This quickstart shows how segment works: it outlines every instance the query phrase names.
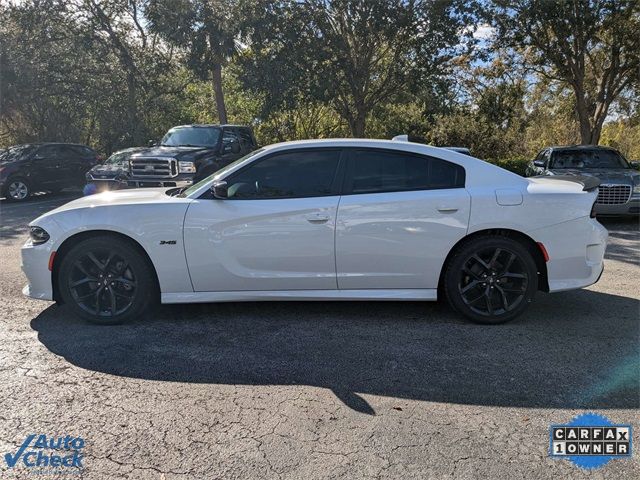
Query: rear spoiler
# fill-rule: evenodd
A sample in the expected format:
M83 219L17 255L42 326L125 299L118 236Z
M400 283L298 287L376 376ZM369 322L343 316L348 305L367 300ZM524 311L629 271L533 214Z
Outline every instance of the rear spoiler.
M600 185L601 181L597 177L586 175L550 175L548 176L536 176L538 177L547 179L552 180L568 181L580 184L583 188L583 191L592 191L596 189Z

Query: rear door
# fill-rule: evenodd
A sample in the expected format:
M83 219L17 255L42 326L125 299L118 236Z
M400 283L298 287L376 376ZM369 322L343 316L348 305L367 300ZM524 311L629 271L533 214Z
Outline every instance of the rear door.
M370 149L350 149L343 195L340 202L336 227L336 264L339 289L430 289L437 288L440 271L446 256L454 244L466 235L470 210L470 197L464 187L465 171L461 166L436 158L390 150Z

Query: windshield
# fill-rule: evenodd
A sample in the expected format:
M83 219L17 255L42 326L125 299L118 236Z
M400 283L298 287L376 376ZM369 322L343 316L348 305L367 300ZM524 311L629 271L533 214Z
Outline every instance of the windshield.
M104 163L105 164L114 165L119 164L123 164L126 162L133 152L119 152L111 155Z
M235 167L239 164L247 160L257 154L263 151L263 149L258 149L231 163L195 184L194 184L179 194L178 197L186 197L195 192L203 186L209 182L215 177L221 176Z
M591 150L565 150L554 152L551 168L558 169L626 169L631 168L621 154L613 150L597 149Z
M177 127L171 129L163 138L161 142L161 146L183 146L206 147L211 148L217 146L220 136L220 128L216 127Z

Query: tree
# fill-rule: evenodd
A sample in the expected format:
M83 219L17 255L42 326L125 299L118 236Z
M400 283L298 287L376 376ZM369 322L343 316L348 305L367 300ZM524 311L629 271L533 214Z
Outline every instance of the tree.
M494 16L497 29L496 41L497 45L513 49L520 55L524 63L542 76L562 83L573 91L582 144L598 144L604 122L612 104L622 92L640 81L640 4L635 0L495 0Z
M425 82L443 73L444 67L469 32L464 29L468 20L466 4L461 0L436 1L406 0L310 0L303 2L285 0L270 3L270 7L264 12L252 16L254 23L245 27L249 40L250 51L244 58L246 70L245 79L249 88L264 92L267 99L266 106L280 107L293 99L303 99L308 102L317 101L329 103L348 124L352 135L356 137L365 137L367 118L373 110L387 102L401 91L407 91L415 81Z
M232 0L150 0L146 10L146 16L150 23L150 30L158 32L171 43L186 50L188 67L201 78L205 79L209 75L212 82L219 123L227 123L227 112L223 90L222 69L237 52L237 27L236 2Z

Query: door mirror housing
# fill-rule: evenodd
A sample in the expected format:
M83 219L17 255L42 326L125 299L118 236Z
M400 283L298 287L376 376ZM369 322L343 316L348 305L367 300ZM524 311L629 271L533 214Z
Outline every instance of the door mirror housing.
M150 139L147 143L148 147L152 147L156 146L156 142L154 140Z
M211 187L211 191L214 197L218 199L224 199L228 198L228 185L226 181L214 181Z
M640 169L640 161L630 161L629 163L632 168L636 169Z
M544 160L534 160L533 163L533 165L537 167L543 168L545 167L545 163Z

